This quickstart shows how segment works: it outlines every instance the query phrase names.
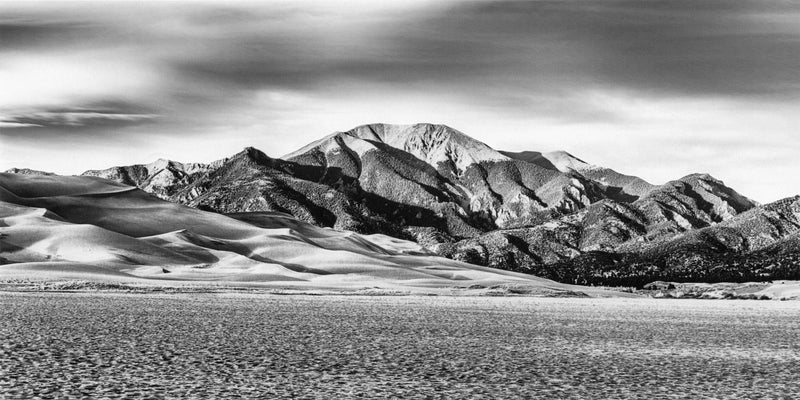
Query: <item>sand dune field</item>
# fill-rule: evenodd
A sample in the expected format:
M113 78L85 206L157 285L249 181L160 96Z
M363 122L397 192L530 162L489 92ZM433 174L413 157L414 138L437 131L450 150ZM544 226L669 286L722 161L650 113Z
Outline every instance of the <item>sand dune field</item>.
M164 201L137 189L94 177L38 176L0 173L0 279L58 280L65 279L140 281L153 285L186 282L243 283L263 285L355 289L361 288L470 287L484 288L511 285L531 293L550 294L581 292L607 297L611 292L562 284L528 275L482 267L433 256L415 243L380 235L363 235L316 227L279 213L240 214L233 218Z

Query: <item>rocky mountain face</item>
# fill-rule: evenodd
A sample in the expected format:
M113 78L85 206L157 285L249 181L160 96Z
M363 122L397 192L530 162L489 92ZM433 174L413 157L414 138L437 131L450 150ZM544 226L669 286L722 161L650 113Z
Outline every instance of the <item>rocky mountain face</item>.
M82 176L92 176L107 179L128 185L138 187L163 199L169 199L185 186L192 182L202 174L219 167L218 163L209 164L191 163L182 163L164 159L160 159L152 163L110 168L103 170L92 170L84 172Z
M317 168L322 175L306 177L328 183L353 182L366 191L402 204L409 204L432 210L441 215L449 222L460 219L470 227L460 226L455 230L447 229L444 233L457 237L473 236L489 230L533 225L549 219L554 215L575 211L623 189L601 184L585 177L575 170L562 171L557 168L507 156L456 130L443 125L422 124L410 125L373 124L358 127L349 131L336 133L287 155L283 158L303 166Z
M287 213L312 224L365 233L382 233L415 241L441 255L486 266L536 273L564 281L590 283L633 282L640 269L669 269L650 266L647 260L661 248L670 248L701 232L727 229L746 218L755 218L751 225L767 227L776 217L752 217L771 205L761 207L707 174L693 174L660 186L586 162L566 152L500 152L448 126L429 124L401 125L372 124L334 133L278 159L250 147L231 157L209 164L186 164L163 160L147 164L84 173L139 187L169 201L223 213L267 211ZM750 245L759 239L752 237L746 247L723 250L750 254L767 248ZM630 265L627 273L594 270L619 263ZM776 231L774 245L789 236L789 228Z
M555 169L564 173L580 175L604 187L604 192L607 197L620 201L627 202L632 201L652 191L657 187L638 177L621 174L611 169L590 164L564 151L560 151L544 153L532 151L528 151L516 153L503 151L502 154L514 159L536 164L548 169Z
M673 281L734 282L761 281L784 279L800 279L800 195L751 209L717 224L650 241L633 241L625 243L611 251L600 251L586 252L572 259L530 269L531 273L547 276L560 276L560 280L595 284L640 286L648 282L659 280Z
M53 175L53 173L42 171L25 168L12 168L5 171L3 172L7 173L11 173L23 175L37 175L42 176Z
M490 232L480 236L441 246L438 251L451 257L475 263L557 277L562 280L599 284L638 284L643 280L653 281L654 275L643 279L637 275L642 269L651 269L651 265L645 266L647 257L667 257L653 273L660 278L660 271L676 266L676 248L686 249L685 253L693 254L700 248L730 255L734 253L740 255L764 247L744 244L754 243L769 231L770 243L778 241L793 233L794 219L789 212L769 213L770 217L762 216L763 210L772 210L776 205L757 206L709 175L695 174L662 185L640 199L628 204L609 199L602 200L583 209L536 226ZM610 272L606 270L578 272L577 266L586 269L602 266L620 267L626 263L635 265L627 272ZM740 232L726 239L709 236L707 232L727 232ZM698 270L693 273L695 280L707 279L705 273ZM687 243L686 237L695 239ZM721 248L718 243L728 243Z

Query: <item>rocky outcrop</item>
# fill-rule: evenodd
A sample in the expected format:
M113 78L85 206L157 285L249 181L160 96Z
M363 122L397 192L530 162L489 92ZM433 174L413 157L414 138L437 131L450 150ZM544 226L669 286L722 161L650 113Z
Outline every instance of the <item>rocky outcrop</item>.
M215 170L219 163L206 164L196 163L183 163L162 159L151 163L120 167L114 167L102 170L92 170L84 172L82 176L93 176L111 180L132 186L138 187L163 199L170 199L180 190L208 172Z

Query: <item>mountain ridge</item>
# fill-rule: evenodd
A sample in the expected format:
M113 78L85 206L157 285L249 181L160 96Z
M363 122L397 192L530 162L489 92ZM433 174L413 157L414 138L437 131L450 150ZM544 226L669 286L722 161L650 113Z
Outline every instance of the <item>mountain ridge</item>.
M727 222L759 205L708 174L693 174L659 185L592 164L565 151L544 153L536 151L514 152L498 151L446 125L428 124L395 125L371 123L328 135L280 158L273 158L250 146L230 157L206 164L180 163L167 160L84 173L139 187L161 198L200 209L232 214L247 212L282 212L312 224L368 234L380 233L417 242L429 250L448 257L504 269L530 271L550 265L563 264L593 252L617 253L639 248L636 244L666 241L675 236Z
M336 132L286 155L280 158L289 160L314 149L322 149L327 151L332 141L346 137L385 144L411 154L438 169L440 163L446 164L457 171L462 171L472 164L487 161L506 161L507 157L492 149L484 143L470 137L454 129L442 124L421 123L405 125L398 125L379 123L360 125L346 132Z

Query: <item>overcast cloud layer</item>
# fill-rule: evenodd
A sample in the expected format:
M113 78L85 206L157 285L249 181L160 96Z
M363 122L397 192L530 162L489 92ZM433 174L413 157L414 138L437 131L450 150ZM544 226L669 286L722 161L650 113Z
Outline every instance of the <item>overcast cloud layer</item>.
M375 2L180 3L0 3L0 169L24 167L77 174L87 169L148 162L160 157L188 161L209 161L233 154L246 146L256 146L275 158L331 132L370 122L410 123L427 122L445 123L502 150L566 150L585 160L660 183L694 172L708 172L762 203L800 193L800 111L800 3L791 1L691 1L399 2L381 6Z

